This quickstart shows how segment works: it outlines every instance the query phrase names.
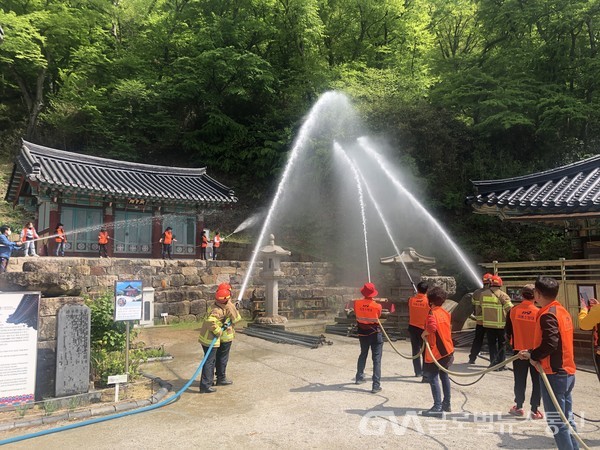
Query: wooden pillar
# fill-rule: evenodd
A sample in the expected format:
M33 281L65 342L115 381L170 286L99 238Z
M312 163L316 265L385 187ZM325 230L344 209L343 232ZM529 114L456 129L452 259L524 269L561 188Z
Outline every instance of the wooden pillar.
M161 207L153 207L152 230L151 232L152 236L152 243L151 256L154 258L160 258L162 254L162 245L159 241L162 235L163 230L163 226L161 212Z

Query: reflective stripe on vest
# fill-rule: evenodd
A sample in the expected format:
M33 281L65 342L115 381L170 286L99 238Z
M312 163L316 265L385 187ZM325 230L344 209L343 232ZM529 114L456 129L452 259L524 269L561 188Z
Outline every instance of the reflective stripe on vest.
M479 289L475 291L474 292L472 296L472 304L474 308L474 315L476 319L476 321L478 325L482 325L483 323L483 318L481 304L481 295L484 289Z
M419 293L412 297L408 300L409 312L409 324L416 327L423 329L425 328L425 325L430 309L429 303L426 294Z
M212 330L214 325L219 329L223 326L222 322L208 312L206 316L205 316L201 326L199 335L198 340L201 344L208 347L212 342L215 337L217 337L214 347L220 347L220 338L215 335Z
M381 306L371 299L363 299L359 300L354 300L354 310L356 317L357 322L363 324L377 324L382 308Z
M562 354L562 369L569 374L575 374L576 370L576 366L574 361L573 342L573 333L574 329L571 317L567 310L556 300L540 310L537 317L534 341L534 348L541 346L543 334L540 323L542 317L547 314L551 314L556 317L558 324ZM554 374L551 364L551 354L539 361L543 369L546 374Z
M536 325L536 320L539 309L530 301L524 300L522 303L512 308L510 312L510 316L513 330L511 344L514 350L528 350L534 348L535 345L534 340Z
M487 290L483 293L481 302L483 327L499 329L504 328L505 324L503 309L503 307L498 297L490 290Z
M454 346L452 341L451 328L451 314L441 307L433 307L430 312L435 318L437 325L437 330L435 334L431 334L426 337L436 359L436 361L454 352ZM429 363L433 363L433 360L430 355L429 351L425 351L425 362Z

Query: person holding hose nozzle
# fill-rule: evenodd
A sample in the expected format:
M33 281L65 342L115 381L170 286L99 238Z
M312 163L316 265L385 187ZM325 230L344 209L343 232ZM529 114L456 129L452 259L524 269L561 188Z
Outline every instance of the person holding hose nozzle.
M490 360L490 367L502 363L505 359L505 333L506 317L513 306L509 296L499 288L504 284L500 276L494 275L490 281L490 287L482 292L482 296L481 300L483 324L487 338L489 348ZM495 370L498 371L506 370L505 365Z
M519 359L537 361L545 374L562 411L572 427L576 432L576 426L573 416L572 392L575 384L575 378L576 366L574 361L573 342L573 324L570 314L556 299L559 289L559 284L554 278L539 276L535 283L534 299L541 308L537 314L533 349L519 351ZM561 450L580 449L577 440L571 433L567 425L563 423L558 412L544 383L542 383L542 395L548 426L552 430L557 447Z
M366 382L364 372L367 358L370 348L372 355L373 365L372 388L371 393L376 393L381 391L381 362L383 347L383 336L378 321L381 315L382 310L382 306L373 299L379 294L373 283L365 283L360 291L364 298L360 299L354 301L354 310L356 317L358 333L361 351L357 363L357 370L355 380L355 384L361 384Z
M227 283L221 283L218 287L214 297L217 299L205 316L200 329L199 341L202 345L205 355L209 350L210 345L215 337L217 337L214 347L208 357L203 368L200 383L200 393L213 393L217 391L212 387L214 383L215 369L216 369L216 386L231 385L233 382L226 377L226 370L228 362L230 349L233 341L235 332L233 328L233 324L241 320L241 316L235 306L231 301L231 286ZM228 322L231 325L222 331L222 327Z
M485 336L485 329L483 324L482 301L482 295L485 290L489 290L493 274L487 273L482 276L483 287L473 292L472 298L472 302L474 313L474 317L476 321L475 336L471 348L469 358L469 364L475 364L482 347Z

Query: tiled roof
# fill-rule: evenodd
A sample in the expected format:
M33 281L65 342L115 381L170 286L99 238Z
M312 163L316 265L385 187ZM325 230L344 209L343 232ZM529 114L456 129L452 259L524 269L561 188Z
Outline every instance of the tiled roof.
M467 197L467 202L478 212L503 216L550 215L585 213L600 213L600 155L547 171L507 179L497 180L472 181L476 195Z
M120 161L62 151L23 141L21 151L17 158L6 197L8 201L14 200L19 193L20 175L24 175L31 183L38 183L42 186L60 192L82 192L116 198L134 198L163 201L174 203L230 203L238 201L233 191L207 175L205 168L182 168L151 165Z

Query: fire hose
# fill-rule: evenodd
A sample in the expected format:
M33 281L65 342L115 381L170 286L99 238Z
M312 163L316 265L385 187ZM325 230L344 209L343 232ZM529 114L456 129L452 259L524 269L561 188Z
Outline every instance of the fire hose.
M413 360L420 356L425 347L437 367L449 375L460 377L468 377L481 375L480 380L485 374L504 366L510 362L519 358L517 354L508 359L500 363L477 372L469 373L451 371L442 366L435 357L427 340L424 340L421 350L415 355L407 356L398 351L392 343L383 327L378 319L379 325L395 352L405 359ZM539 362L530 360L540 375L544 383L557 412L558 412L562 421L568 428L570 432L577 440L581 444L583 448L589 450L589 448L583 440L572 427L561 408L550 384L548 379Z
M173 402L179 398L191 385L201 372L217 340L216 336L212 341L202 360L191 378L187 381L183 387L172 396L158 403L150 405L137 409L123 412L102 417L99 417L76 423L49 429L5 439L0 441L0 446L25 440L55 433L115 419L140 413L160 408ZM223 326L222 331L230 325L229 318Z

